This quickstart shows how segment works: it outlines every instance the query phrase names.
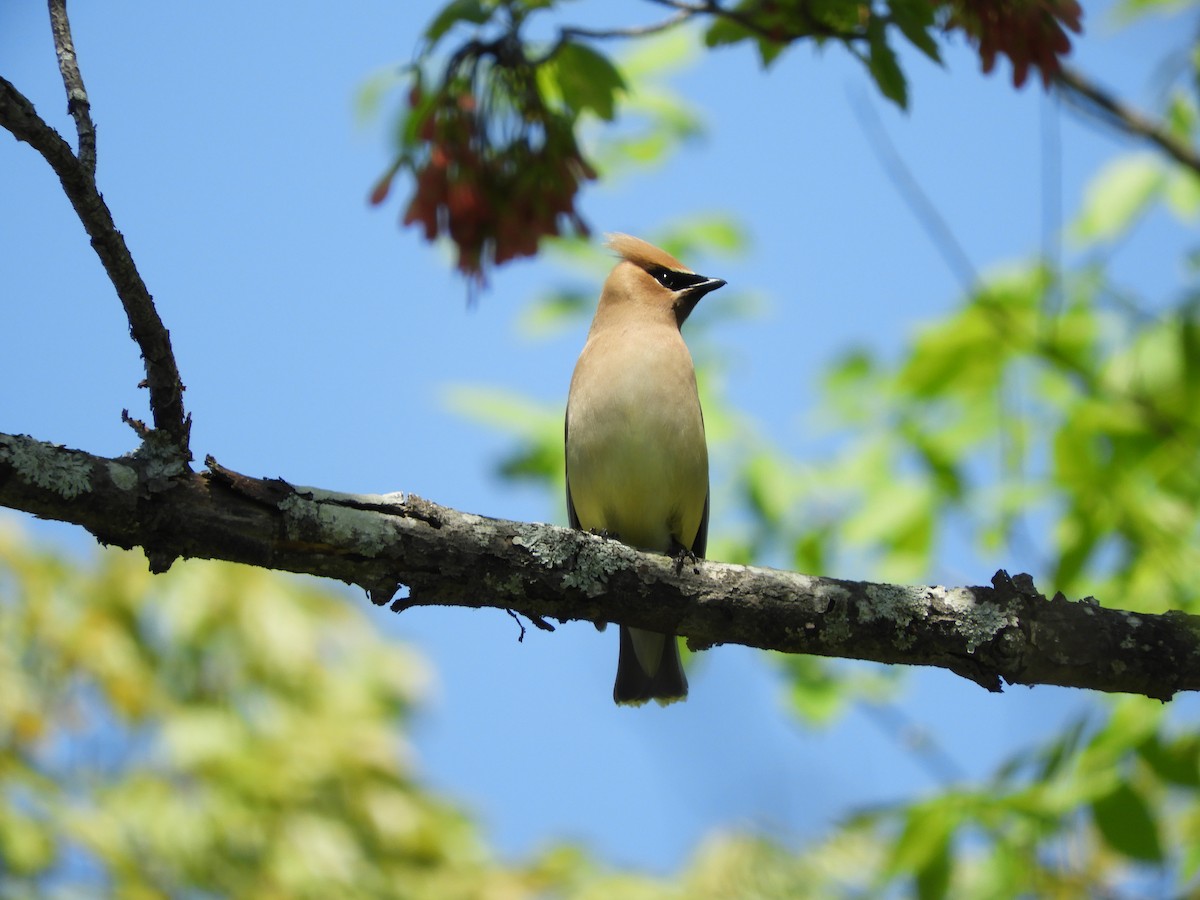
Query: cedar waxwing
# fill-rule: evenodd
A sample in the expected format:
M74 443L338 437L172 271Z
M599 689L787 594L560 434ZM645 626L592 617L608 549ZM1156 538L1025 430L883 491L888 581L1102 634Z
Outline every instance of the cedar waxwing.
M725 281L695 274L666 252L636 237L610 234L608 246L621 257L604 284L597 310L571 381L565 425L568 518L573 528L605 533L633 547L663 553L705 555L709 514L708 460L703 421L692 360L679 329L702 296L724 285ZM687 697L687 686L675 637L621 626L619 659L614 691L615 703L639 705L652 698L662 705Z

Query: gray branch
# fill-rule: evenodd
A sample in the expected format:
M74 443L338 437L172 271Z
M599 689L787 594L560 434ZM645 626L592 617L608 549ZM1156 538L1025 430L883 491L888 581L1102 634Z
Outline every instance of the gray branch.
M1118 131L1147 140L1180 164L1200 175L1200 152L1170 132L1165 123L1155 120L1117 98L1090 80L1080 72L1065 66L1058 75L1056 81L1063 96L1082 110L1105 122Z
M158 314L151 295L136 266L122 234L115 226L110 211L98 189L94 175L94 165L77 156L58 132L44 121L30 101L6 79L0 76L0 126L35 149L52 168L91 240L92 245L118 295L129 323L131 335L139 347L144 363L154 426L162 443L175 448L175 453L185 459L189 458L190 417L186 415L183 402L183 387L167 330ZM81 154L88 148L80 129Z
M49 0L49 11L56 54L68 101L68 113L75 119L78 138L78 158L81 165L94 177L96 168L96 132L90 113L90 104L76 56L66 6L66 0Z
M1040 594L1029 577L997 573L989 586L957 587L892 585L842 580L708 561L678 566L672 558L634 551L615 541L559 527L486 518L461 512L411 495L354 495L240 475L208 459L205 473L193 473L172 457L146 454L109 459L19 436L0 435L0 505L80 525L105 544L144 549L153 571L164 571L177 558L211 558L324 577L362 586L374 602L399 611L424 604L517 611L540 625L550 619L608 621L685 636L694 650L731 642L775 651L942 667L996 692L1006 683L1061 685L1169 699L1178 691L1200 689L1200 617L1179 613L1153 615L1103 608L1090 598L1074 602Z

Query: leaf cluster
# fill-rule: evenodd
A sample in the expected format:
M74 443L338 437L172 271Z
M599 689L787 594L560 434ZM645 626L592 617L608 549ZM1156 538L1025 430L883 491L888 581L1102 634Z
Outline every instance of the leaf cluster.
M404 225L420 225L428 242L445 235L456 245L458 270L481 285L490 269L516 258L535 255L543 238L568 233L585 236L590 231L574 205L582 183L595 178L597 173L582 153L575 128L581 115L589 113L611 121L623 79L608 59L585 44L564 38L542 53L523 41L521 28L534 5L470 2L451 3L429 24L420 56L408 69L407 107L397 130L400 137L397 158L372 190L372 203L382 204L396 175L403 170L411 173L417 185L401 219ZM445 35L461 23L475 26L475 36L460 45L434 76L426 73Z
M1081 31L1081 10L1075 0L1046 0L1012 4L973 0L882 0L739 0L730 4L667 2L677 15L654 25L601 30L563 25L552 42L527 38L529 19L555 15L564 4L553 0L452 0L430 21L415 59L400 72L407 99L398 118L396 159L375 185L370 200L382 204L399 172L410 174L415 186L401 219L404 225L419 225L427 242L446 236L456 246L458 270L480 285L492 267L537 253L544 239L565 234L587 236L589 228L575 205L580 188L598 172L582 151L580 128L590 120L615 122L621 101L628 98L628 77L595 43L607 39L645 40L650 35L702 22L707 47L752 43L767 66L787 48L800 42L837 43L860 60L883 95L904 109L909 103L908 83L895 48L901 40L940 64L940 44L959 31L977 44L984 69L990 71L999 55L1012 60L1014 85L1020 86L1035 68L1049 87L1071 45L1066 31Z
M101 883L112 896L479 896L478 888L498 877L470 822L459 812L430 794L415 781L403 728L428 679L424 666L409 650L379 638L364 616L335 596L274 574L226 564L189 563L152 577L136 554L108 551L88 565L76 565L29 544L11 528L0 531L0 893L7 897L91 896Z

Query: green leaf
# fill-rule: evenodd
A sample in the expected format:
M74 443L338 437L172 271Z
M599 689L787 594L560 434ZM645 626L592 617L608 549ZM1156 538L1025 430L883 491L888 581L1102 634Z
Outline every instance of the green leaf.
M929 551L932 534L934 514L934 500L928 483L918 479L899 480L880 472L883 483L872 486L871 502L843 521L843 534L846 540L866 547L890 549L894 557L887 562L893 565L910 565Z
M757 46L760 58L760 63L764 69L768 68L781 54L787 48L787 44L783 42L769 39L770 38L760 37L757 42Z
M1035 755L1038 766L1037 780L1045 782L1057 777L1065 765L1073 761L1088 727L1089 718L1085 715L1079 717L1062 731L1056 740Z
M526 435L544 427L550 422L556 428L561 440L562 422L562 410L559 404L541 404L515 392L502 389L469 385L450 385L442 389L441 396L446 408L476 422L497 427L511 434Z
M843 353L825 372L825 385L830 390L838 390L846 388L856 388L869 376L875 372L874 358L869 351L861 347L857 347Z
M790 683L789 699L795 712L810 725L829 725L845 707L848 698L843 679L839 677L829 661L816 657L796 655L776 656L781 661Z
M1115 23L1124 26L1134 22L1140 18L1153 14L1164 14L1177 11L1185 5L1181 0L1125 0L1114 5L1112 11Z
M691 216L671 226L669 232L658 239L659 246L679 259L691 259L716 252L732 255L740 254L748 244L746 232L735 220L720 214L703 214ZM700 308L712 307L707 303Z
M447 6L442 9L426 29L425 36L431 45L435 44L456 24L464 21L476 24L482 24L491 18L492 12L481 0L453 0Z
M954 499L960 499L964 491L964 480L957 463L956 455L950 452L941 436L923 427L922 423L915 421L907 421L901 424L902 432L927 469L933 483L942 494Z
M523 309L519 315L517 326L523 337L540 338L558 335L572 327L584 327L596 303L595 290L565 289L546 296Z
M1194 737L1164 744L1158 734L1138 747L1138 754L1150 767L1159 778L1171 784L1189 788L1200 788L1200 739Z
M526 443L513 452L506 455L495 469L501 477L514 480L527 479L540 482L552 479L562 474L563 468L563 454L560 440L549 442L544 441Z
M432 113L437 101L437 95L431 92L422 95L416 107L407 111L400 122L399 135L401 148L407 151L412 149L421 143L420 133L427 117Z
M45 824L10 807L0 811L0 857L6 870L6 876L17 876L14 880L29 876L43 875L56 860L55 835L46 828Z
M1055 549L1058 558L1052 572L1052 582L1065 590L1071 590L1074 581L1082 572L1096 550L1099 536L1088 511L1072 507L1063 516L1054 529ZM1056 441L1056 477L1062 482L1099 482L1094 473L1094 465L1082 465L1082 454L1073 453L1068 441Z
M1165 181L1164 188L1164 198L1168 206L1177 217L1186 223L1194 221L1200 213L1200 176L1191 170L1179 168L1173 171Z
M751 32L743 26L728 19L717 19L707 30L704 38L706 46L710 47L724 46L740 42L752 36Z
M374 72L361 85L354 98L354 114L359 123L365 124L378 118L383 109L384 101L392 91L405 84L406 80L410 77L411 69L390 66Z
M1193 300L1193 304L1181 311L1178 336L1179 350L1183 372L1183 391L1190 407L1200 389L1200 321L1197 317L1198 310Z
M828 546L830 542L830 529L827 527L808 531L796 538L792 553L793 565L796 571L804 573L814 573L827 571L829 553Z
M1115 850L1133 859L1146 862L1159 862L1164 858L1158 831L1158 826L1145 799L1127 782L1119 785L1116 789L1092 803L1093 820L1107 843Z
M939 857L947 856L949 844L959 817L956 810L948 803L935 802L924 805L915 805L908 810L904 828L892 849L886 867L893 873L911 872L921 880L922 873L927 872L927 887L931 890L936 890L939 879L937 869L943 866L946 870L943 876L948 880L948 859L939 866ZM942 896L920 890L920 898Z
M639 40L635 46L622 53L620 68L626 78L638 83L637 97L641 97L654 88L650 80L655 76L667 76L678 72L696 59L700 52L691 34L682 30L672 30L657 35ZM678 103L680 98L673 98Z
M1164 185L1165 173L1157 157L1149 153L1139 153L1122 157L1106 165L1093 179L1086 189L1082 212L1072 229L1073 237L1082 242L1111 241L1127 231L1155 198Z
M625 89L625 83L619 71L607 57L580 43L569 42L562 46L554 59L554 73L565 104L576 115L589 109L605 121L611 121L615 113L616 93Z
M687 106L685 101L676 94L652 89L639 89L636 98L629 98L627 105L653 122L649 130L667 137L674 143L699 137L704 134L704 125L698 113Z
M916 872L917 895L922 900L942 900L948 893L952 869L952 859L950 851L950 842L947 838Z
M794 504L797 491L795 486L796 478L783 457L772 453L760 452L744 464L743 475L744 486L743 497L751 512L767 527L778 528L783 519Z
M1178 88L1172 95L1165 116L1165 121L1170 132L1176 139L1185 142L1190 142L1199 117L1195 102L1189 94Z
M868 26L869 55L866 61L870 73L883 94L903 109L907 109L907 81L899 66L895 53L887 41L885 21L873 15Z
M891 7L891 18L908 40L934 62L942 64L939 48L930 31L934 26L934 5L926 0L893 0Z

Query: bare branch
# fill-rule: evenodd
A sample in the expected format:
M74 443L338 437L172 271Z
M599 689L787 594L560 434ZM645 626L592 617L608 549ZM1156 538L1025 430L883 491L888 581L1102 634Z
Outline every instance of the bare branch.
M572 40L579 38L599 40L646 37L669 29L690 19L695 14L687 10L680 10L675 14L659 22L646 25L607 29L595 29L571 26L560 29L558 37L545 53L530 61L534 66L540 65L552 59ZM452 71L448 66L447 71Z
M78 158L80 163L94 178L96 169L96 131L90 113L90 104L77 61L66 8L66 0L49 0L49 12L56 53L68 100L68 111L75 121L78 135Z
M651 0L651 2L674 9L689 16L706 15L731 21L768 42L783 45L797 39L814 37L839 39L851 43L866 40L866 33L859 31L840 31L812 17L808 9L802 5L788 11L788 15L798 17L800 29L789 29L782 20L771 27L766 27L739 9L723 6L715 0L699 0L693 3L686 0Z
M675 14L659 22L646 25L607 29L593 29L581 27L565 27L560 32L560 39L582 38L593 39L613 39L646 37L669 29L681 24L694 16L696 12L689 9L679 9Z
M923 189L920 183L893 144L870 102L859 93L853 91L850 95L852 108L870 148L945 263L958 280L962 291L970 296L979 286L978 274L965 249L956 237L955 232Z
M1074 69L1063 67L1056 80L1062 94L1070 102L1120 131L1143 138L1154 144L1179 163L1200 175L1200 152L1169 133L1164 124L1155 120L1119 100Z
M122 235L116 228L110 212L97 187L93 172L77 157L59 133L42 119L31 102L7 80L0 76L0 124L20 141L30 144L46 161L56 173L117 293L129 322L131 335L139 347L145 366L154 426L182 458L190 459L189 442L190 418L185 413L182 396L183 388L167 331L154 305L153 299L139 273Z
M387 603L402 583L410 590L394 607L441 605L517 611L536 624L547 619L609 621L687 637L693 649L731 642L771 650L943 667L996 692L1004 683L1052 684L1169 698L1179 690L1200 690L1200 617L1177 613L1151 615L1101 608L1091 598L1078 602L1041 596L1029 577L997 573L990 586L956 588L862 583L707 561L678 568L671 557L638 552L614 541L564 528L484 518L437 505L412 495L351 495L239 475L207 459L208 471L200 474L176 466L164 491L162 461L148 455L109 459L12 435L0 435L0 505L84 526L104 543L144 548L153 571L165 570L178 557L214 558L327 577L363 586L377 604Z

